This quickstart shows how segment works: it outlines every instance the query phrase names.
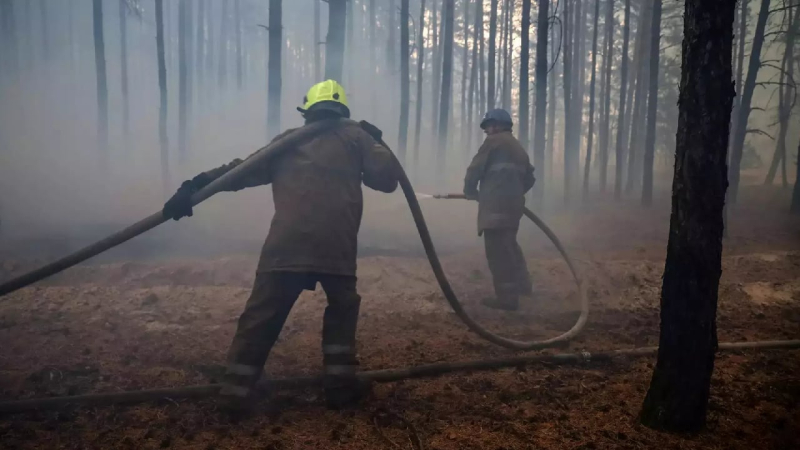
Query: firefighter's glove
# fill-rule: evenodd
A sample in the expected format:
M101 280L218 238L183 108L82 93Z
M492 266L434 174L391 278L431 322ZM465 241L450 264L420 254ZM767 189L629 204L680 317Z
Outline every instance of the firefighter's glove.
M366 121L362 120L359 123L363 130L369 134L378 142L382 142L382 131L374 125Z
M210 177L204 173L195 177L191 180L184 181L176 192L165 204L162 211L163 217L167 219L171 218L176 221L184 217L193 217L193 212L191 200L192 195L207 185L212 181Z

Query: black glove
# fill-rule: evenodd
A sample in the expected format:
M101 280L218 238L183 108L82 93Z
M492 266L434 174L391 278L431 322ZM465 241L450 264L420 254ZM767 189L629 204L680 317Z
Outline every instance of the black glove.
M176 221L184 217L192 217L193 215L191 200L192 195L207 185L212 181L210 177L203 173L190 180L184 181L176 192L165 204L162 211L163 217L167 219L171 218Z
M363 130L372 136L377 142L382 142L382 131L374 125L366 121L362 120L359 123Z

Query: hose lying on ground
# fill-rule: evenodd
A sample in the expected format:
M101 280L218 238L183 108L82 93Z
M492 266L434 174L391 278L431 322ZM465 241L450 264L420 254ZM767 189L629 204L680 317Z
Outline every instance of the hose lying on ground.
M566 261L578 287L581 306L581 313L575 325L564 334L547 340L526 342L508 339L490 332L475 321L467 314L451 287L442 268L423 215L412 186L399 161L396 161L399 171L399 182L407 201L432 269L446 299L459 318L474 332L488 341L507 348L519 350L529 350L550 347L567 341L577 335L583 327L588 317L588 302L584 287L569 257L557 238L547 226L529 210L525 209L525 215L541 228L555 245ZM137 236L167 221L160 211L123 230L59 260L9 281L0 285L0 297L45 278L51 276ZM218 192L242 174L264 163L301 142L324 132L344 122L357 125L355 121L341 119L316 122L302 127L261 149L251 157L214 181L192 196L192 206L196 205ZM380 143L389 148L384 142Z
M456 362L442 362L398 369L387 369L361 372L357 375L361 380L382 383L394 382L407 379L428 378L458 372L469 372L490 371L539 363L560 364L599 362L607 362L616 357L638 357L653 356L657 353L658 347L644 347L591 353L587 352L547 355L541 354L516 356L504 358ZM55 410L75 406L123 404L133 404L154 401L207 398L216 395L220 388L221 384L209 384L174 388L80 395L63 397L40 398L0 402L0 414L8 414L39 410ZM271 391L283 389L298 389L321 386L324 379L320 376L264 380L259 383L259 391ZM719 343L719 351L733 351L751 349L800 349L800 339L786 341L771 341Z

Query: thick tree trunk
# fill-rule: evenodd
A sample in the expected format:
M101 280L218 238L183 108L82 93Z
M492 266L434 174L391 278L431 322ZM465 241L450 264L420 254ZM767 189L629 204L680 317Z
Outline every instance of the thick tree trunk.
M572 154L570 147L571 138L569 136L572 126L572 108L573 104L572 93L572 65L573 61L572 52L572 22L571 17L573 13L570 0L565 0L563 11L563 31L562 35L564 40L563 51L563 68L564 110L564 128L565 132L563 141L564 147L564 199L565 203L570 203L572 182L570 169L571 164Z
M546 137L547 101L548 73L548 47L549 11L549 0L539 0L537 22L537 37L535 67L535 90L536 88L534 127L533 156L534 166L539 169L537 176L537 182L532 194L535 203L541 206L543 198L545 174L544 173Z
M490 25L488 51L488 64L487 111L495 108L496 102L496 66L497 34L498 6L499 0L491 0L490 11Z
M728 204L736 204L740 177L740 170L745 138L747 134L748 120L752 109L751 105L758 73L761 66L761 51L763 46L766 24L769 14L770 0L762 0L753 40L753 44L750 56L747 75L743 88L741 102L738 109L731 150L730 176L730 188L728 192Z
M643 143L639 141L641 136L640 130L644 124L643 110L647 102L647 95L646 80L649 80L649 63L648 59L650 46L649 41L650 21L652 0L645 0L640 15L639 28L637 32L637 41L635 55L636 70L634 92L634 100L631 115L630 139L628 146L628 170L625 189L625 193L631 193L640 186L643 165L639 163L638 159L642 152Z
M410 100L410 75L409 62L410 54L409 42L410 38L409 33L409 27L410 13L409 0L401 0L400 27L401 25L400 42L400 108L399 131L398 143L399 153L399 159L404 166L407 163L406 158Z
M235 39L237 52L236 55L236 66L237 88L241 90L243 86L243 73L244 53L242 43L242 21L240 0L235 0L234 8L235 30Z
M463 20L462 24L463 36L462 71L461 86L461 95L460 99L461 113L460 144L462 148L467 148L466 144L468 131L467 126L467 90L469 51L469 29L470 25L469 18L470 18L469 9L471 2L470 0L464 0ZM468 157L468 153L464 154Z
M620 85L620 97L618 111L616 147L615 182L614 199L621 199L623 180L623 168L625 167L624 146L626 139L625 123L626 121L625 114L628 77L628 53L630 30L630 0L625 0L625 6L623 34L623 40Z
M129 134L129 117L128 72L127 41L127 6L124 0L118 1L119 10L120 32L120 63L122 103L122 111L123 133L125 139Z
M613 55L614 46L613 41L614 13L614 0L607 0L607 8L605 17L604 60L605 71L604 79L605 83L604 92L603 111L601 112L602 120L599 134L600 172L599 176L600 186L600 192L606 193L609 152L609 143L611 130L610 125L611 84Z
M645 143L644 164L642 199L642 205L648 207L652 204L653 188L653 171L656 135L656 122L658 99L658 84L660 49L661 15L662 9L662 0L654 0L652 16L650 65L649 72L649 87L646 133Z
M97 111L97 130L98 148L101 153L101 165L105 167L108 163L109 140L108 131L108 96L104 37L102 0L93 0L93 27L96 79Z
M518 135L523 148L529 148L529 123L530 119L529 88L529 70L530 48L529 31L531 24L530 12L531 8L531 0L522 0L521 43L520 68L519 89L519 130Z
M159 134L162 187L163 193L167 194L170 189L169 152L167 128L167 108L168 104L166 63L165 59L164 14L163 0L155 0L156 16L157 40L158 77L160 97L159 120Z
M227 83L227 54L228 46L229 6L230 0L223 0L222 5L222 11L220 19L221 22L220 37L218 75L218 85L221 90L225 88Z
M421 0L420 11L418 23L417 50L417 72L416 99L414 147L412 159L412 173L416 174L419 167L419 149L421 136L423 95L424 67L425 56L424 25L426 6L426 0Z
M444 0L443 21L444 21L442 74L439 119L438 150L437 155L437 174L445 174L445 164L448 141L447 137L451 98L452 86L453 52L454 30L455 0ZM445 179L441 178L437 182L443 183Z
M268 67L268 93L267 116L267 130L269 138L276 135L281 131L281 101L282 79L282 63L281 56L283 43L282 32L282 0L270 0L269 5L269 44Z
M721 263L723 223L722 214L727 184L726 158L733 94L731 83L723 80L732 80L732 54L734 1L714 2L703 0L687 0L685 4L682 76L680 87L679 116L669 239L661 296L661 329L658 356L650 387L642 408L641 418L643 425L660 430L687 432L698 431L705 425L711 378L717 346L716 315ZM661 11L661 0L655 0L654 17ZM660 28L654 20L654 29Z
M590 83L589 129L587 139L587 147L584 171L583 190L583 197L584 201L588 200L590 172L591 164L593 140L594 136L594 118L595 96L596 64L599 16L600 12L599 6L600 2L595 0L594 23L593 28L592 51L592 67Z
M329 8L329 16L328 31L326 40L325 79L332 79L342 83L343 66L344 60L344 44L346 20L346 0L329 0L328 4Z

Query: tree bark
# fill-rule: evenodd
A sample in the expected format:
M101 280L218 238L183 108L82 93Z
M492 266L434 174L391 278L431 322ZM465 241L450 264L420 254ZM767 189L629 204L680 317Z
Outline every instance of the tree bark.
M749 115L752 109L751 105L756 83L758 72L761 66L761 51L763 46L766 24L769 14L770 0L762 0L753 40L753 44L750 56L747 75L743 88L741 102L738 109L731 150L730 176L730 188L728 192L728 203L733 205L737 202L741 162L748 124Z
M396 20L397 13L396 8L396 0L389 0L388 9L388 25L387 54L388 70L390 75L395 75L397 64L396 45L397 47L396 32L397 27Z
M410 38L409 33L410 8L408 0L401 0L400 27L401 25L400 50L400 84L400 107L399 130L398 144L399 150L399 160L404 166L407 163L406 158L410 100L410 75L409 62L410 54L409 42Z
M197 0L198 10L195 46L194 72L196 75L196 82L198 98L198 102L202 96L203 98L204 78L204 69L205 65L204 61L205 55L205 25L207 13L206 10L207 5L205 0Z
M120 63L122 106L123 135L126 140L129 133L129 107L128 84L128 68L127 45L127 8L125 0L120 0L118 3L120 27Z
M346 20L346 0L328 0L329 14L328 31L326 40L325 79L330 79L342 82L344 55L344 44Z
M643 145L640 141L640 130L643 126L644 122L642 111L647 102L646 80L649 80L649 65L648 61L650 45L648 39L650 31L650 22L652 0L645 0L640 14L641 18L637 32L637 41L635 53L636 70L634 92L634 101L632 111L628 157L628 173L626 181L625 192L629 194L641 185L642 164L638 163L638 157L642 152Z
M705 0L687 0L685 4L682 76L680 85L679 114L669 239L661 296L661 330L657 362L649 390L642 406L641 420L644 425L660 430L687 432L698 431L705 425L711 378L717 346L716 315L721 263L723 223L722 214L727 184L726 159L733 96L732 81L732 54L734 1L712 2ZM661 0L655 0L654 17L661 11ZM654 30L659 27L654 20Z
M471 2L470 0L464 0L463 20L462 24L463 36L462 73L461 86L461 116L460 139L460 144L462 148L467 149L468 148L466 144L468 131L467 126L467 86L469 63L469 29L470 25L469 18L469 9ZM464 154L468 157L468 153Z
M229 0L223 0L222 5L222 11L220 19L221 23L220 36L219 56L218 75L218 85L221 90L225 88L227 83L227 60L229 13Z
M628 53L630 30L630 0L625 0L625 6L623 34L623 41L620 84L620 97L618 111L616 147L615 182L614 196L616 200L621 198L623 181L623 169L625 165L624 150L625 138L625 116L628 75Z
M604 99L602 115L602 122L599 134L600 172L599 176L600 186L600 192L606 193L607 181L608 162L609 156L608 152L610 135L611 131L610 124L611 83L613 55L614 46L613 41L614 13L614 0L607 0L607 8L605 17L604 58L605 73L604 84Z
M733 111L733 124L732 129L736 130L736 121L738 116L738 112L741 102L741 97L743 76L747 30L749 12L748 9L749 0L741 0L741 6L739 14L739 33L738 37L739 41L737 51L737 63L735 85L738 95L735 97Z
M530 46L529 31L531 24L531 0L522 0L521 39L520 71L519 86L519 130L518 134L520 142L525 149L529 148L529 125L530 115L529 92L529 72Z
M281 128L280 114L281 110L282 68L282 63L281 56L283 43L282 36L282 0L270 0L269 5L269 44L268 67L268 94L267 117L267 128L268 136L275 136L280 132Z
M162 185L163 194L168 194L170 188L169 153L167 127L167 108L168 104L167 87L167 79L165 55L164 34L164 12L163 0L155 0L156 16L157 40L158 77L160 97L159 120L159 132L160 154Z
M480 32L478 27L482 27L482 0L478 0L474 2L474 10L473 37L470 75L467 115L466 123L467 131L466 129L467 142L465 148L466 155L472 154L472 144L475 131L474 115L476 92L478 85L479 52L478 54Z
M444 26L444 13L446 0L442 0L439 10L438 19L436 11L433 11L433 26L434 30L433 37L433 56L432 79L431 87L432 91L431 125L432 133L437 133L439 128L439 102L441 94L442 66L442 45L444 38L443 28ZM438 24L437 20L442 22Z
M423 88L425 52L424 29L424 24L426 5L426 0L421 0L420 11L418 23L417 50L418 54L417 61L417 72L416 99L414 148L412 159L412 173L416 174L419 166L419 150L421 134L421 123L423 99Z
M179 10L178 39L179 65L179 111L178 150L178 154L181 161L186 157L187 143L188 99L190 95L188 80L188 53L189 49L187 44L188 28L187 22L189 21L187 0L179 0L178 6Z
M650 56L648 105L645 146L643 183L642 198L642 205L648 207L652 204L653 188L653 170L656 135L656 121L658 98L658 84L660 49L661 15L662 9L662 0L654 0L653 6L651 36Z
M108 163L109 140L108 131L108 96L104 37L102 0L93 0L93 30L96 76L97 108L97 128L98 148L101 153L101 165L105 168Z
M487 105L487 111L495 108L496 102L496 58L497 34L498 4L499 0L491 0L490 13L490 25L488 51L488 70Z
M444 174L447 146L447 140L449 113L451 99L452 85L453 51L455 4L455 0L444 0L444 13L443 18L444 24L443 47L442 78L439 117L439 127L437 161L437 174ZM439 178L438 182L444 182L444 178Z
M543 192L545 176L544 171L545 158L547 106L548 68L548 45L549 13L549 0L539 0L537 22L537 40L535 66L535 90L536 88L534 127L533 156L534 166L538 168L537 179L532 195L535 203L541 206L543 199Z
M573 156L570 146L572 139L568 136L572 131L573 108L572 89L573 80L572 71L573 58L572 53L572 22L571 17L573 13L570 0L565 0L563 11L563 36L564 40L563 51L563 78L564 100L564 126L565 132L563 141L564 147L564 200L567 205L571 198L572 180L570 168Z
M583 197L584 201L588 201L590 171L591 165L592 151L594 132L594 118L595 96L596 64L598 33L599 17L600 11L599 6L600 2L595 0L594 23L593 28L592 51L592 67L590 85L589 127L587 139L587 150L584 170L583 191Z
M556 84L558 69L557 60L558 52L562 47L563 38L560 38L558 48L555 44L555 26L550 26L550 41L552 42L550 55L551 65L547 89L549 93L547 125L547 150L538 166L537 181L534 187L534 202L539 201L540 206L543 204L546 185L545 180L549 180L552 174L552 166L555 153L556 131L556 126L557 88ZM559 13L558 8L559 2L556 2L553 16L558 17ZM538 94L539 71L538 64L538 53L537 55L537 96ZM549 0L541 0L540 6L546 1L549 5ZM549 25L549 16L547 19ZM537 106L539 101L537 97Z

